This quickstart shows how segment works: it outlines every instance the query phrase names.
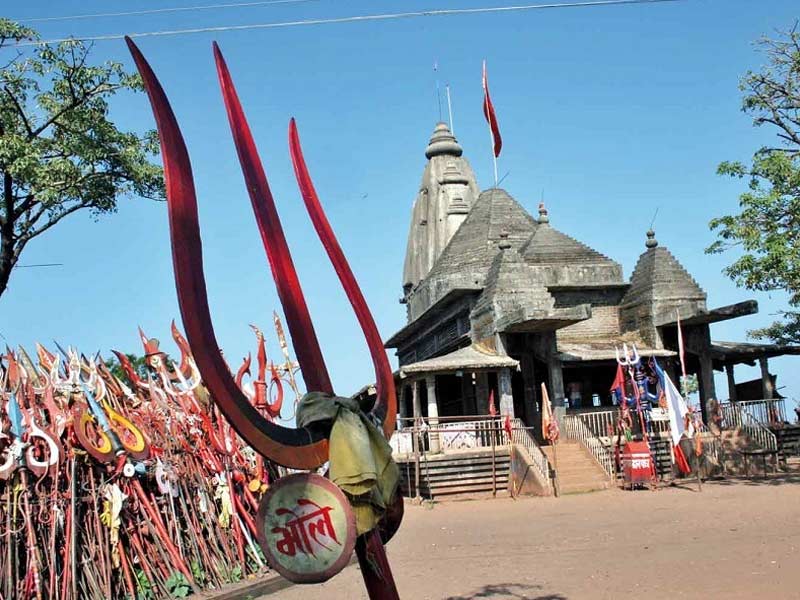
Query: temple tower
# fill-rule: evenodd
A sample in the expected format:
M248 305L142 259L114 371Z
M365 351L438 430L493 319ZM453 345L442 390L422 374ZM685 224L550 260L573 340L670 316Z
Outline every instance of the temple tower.
M428 273L456 231L464 221L479 194L479 190L473 170L466 159L462 156L463 150L445 123L440 122L436 126L425 152L428 161L425 167L418 193L413 206L403 274L403 289L405 298Z

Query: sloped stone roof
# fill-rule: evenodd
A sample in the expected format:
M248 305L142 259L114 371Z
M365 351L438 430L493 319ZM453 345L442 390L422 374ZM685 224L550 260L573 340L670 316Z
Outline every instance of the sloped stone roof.
M541 223L535 232L520 250L526 261L532 264L591 263L608 263L617 264L609 258L586 245L552 227L549 223Z
M517 368L519 364L517 360L504 356L488 352L473 344L445 355L406 365L399 369L401 376L424 373L453 371L458 370L497 369L506 367Z
M638 303L645 301L667 301L672 300L695 301L705 301L706 295L700 286L668 249L662 246L654 246L647 249L640 257L631 276L631 285L622 302L623 304Z
M536 221L503 189L491 189L481 193L468 217L455 234L432 270L431 275L442 275L468 268L477 268L483 270L484 276L493 259L502 234L506 234L509 241L518 244L530 236L537 226Z
M556 302L544 285L536 269L528 265L507 239L503 239L489 269L485 282L485 286L472 312L473 324L481 321L480 315L487 312L492 312L492 330L505 330L508 326L538 318L546 318L552 311ZM482 338L494 332L488 329L485 333L476 332L477 337Z
M465 220L453 236L430 272L410 297L412 321L429 306L451 289L467 285L483 287L489 269L497 251L497 246L503 233L509 242L518 247L528 239L539 224L504 190L494 188L481 193Z

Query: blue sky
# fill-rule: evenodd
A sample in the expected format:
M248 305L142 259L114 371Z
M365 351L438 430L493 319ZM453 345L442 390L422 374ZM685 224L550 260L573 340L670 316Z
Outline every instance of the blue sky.
M409 215L425 162L424 149L438 117L433 64L438 61L440 82L452 86L455 132L484 189L493 183L488 135L481 111L480 61L487 59L492 93L504 141L499 167L505 189L533 213L543 190L554 226L621 262L628 276L644 246L644 234L657 207L656 234L707 290L711 307L755 297L761 305L760 314L714 326L714 340L744 340L747 329L765 325L785 304L785 295L740 291L720 272L735 256L704 256L703 249L714 239L707 226L712 217L734 211L744 184L716 176L720 160L746 160L770 134L752 129L749 118L740 112L739 76L764 62L751 45L757 37L791 25L800 14L794 0L692 0L680 3L429 18L139 39L138 43L167 90L190 150L198 192L207 281L218 339L234 365L254 346L248 323L257 323L270 333L271 313L278 303L232 144L213 65L211 40L220 42L254 132L337 391L349 394L372 379L370 361L355 319L305 213L293 176L286 141L287 120L296 116L311 172L329 217L385 337L404 326L405 310L398 302ZM116 213L94 222L90 215L75 215L27 248L21 263L64 262L64 268L18 270L0 304L0 331L9 343L31 346L38 341L77 345L83 352L118 350L139 352L137 324L172 350L168 322L179 317L172 273L165 204L125 198ZM211 11L34 23L45 38L280 21L450 7L500 6L505 0L320 1ZM34 1L16 4L7 17L30 18L200 4L183 0L109 2L96 0ZM145 96L119 96L111 113L121 127L140 131L155 126ZM789 357L772 361L785 395L800 396L797 359ZM94 60L114 59L134 68L122 41L97 42ZM738 380L756 377L757 371L739 367ZM719 396L726 396L724 375L718 381Z

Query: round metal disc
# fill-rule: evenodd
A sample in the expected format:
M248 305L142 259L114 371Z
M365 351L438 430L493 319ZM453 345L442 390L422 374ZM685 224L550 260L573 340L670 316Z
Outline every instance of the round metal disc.
M282 478L271 486L261 500L257 523L259 542L269 565L288 580L297 583L318 583L330 579L347 565L355 547L356 535L355 515L343 492L329 480L312 473L301 473Z

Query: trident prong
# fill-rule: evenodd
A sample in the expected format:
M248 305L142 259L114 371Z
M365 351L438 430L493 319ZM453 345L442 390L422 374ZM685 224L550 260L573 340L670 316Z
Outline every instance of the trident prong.
M160 138L166 185L174 270L179 304L188 341L204 382L222 411L236 430L255 450L279 464L298 469L310 469L320 466L328 457L327 439L319 430L286 428L268 421L253 407L237 385L219 351L208 306L195 190L189 157L179 126L163 89L148 63L132 40L125 38L148 93ZM301 369L308 390L333 394L333 390L262 164L226 64L218 47L214 44L215 60L229 122L254 212ZM387 437L394 427L396 404L393 375L377 328L341 249L323 212L306 167L293 119L289 131L290 150L295 172L307 210L352 305L365 336L375 368L378 393L372 413L381 422Z

